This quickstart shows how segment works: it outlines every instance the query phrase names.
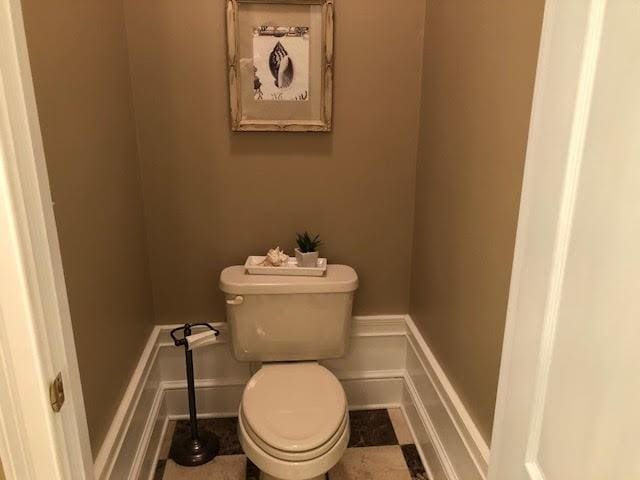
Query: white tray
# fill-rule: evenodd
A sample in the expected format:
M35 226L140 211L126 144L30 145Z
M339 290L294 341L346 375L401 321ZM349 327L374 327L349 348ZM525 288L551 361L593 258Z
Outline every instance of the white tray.
M290 258L288 263L282 266L277 267L260 265L266 257L264 256L249 256L246 261L244 266L247 273L257 275L277 275L300 276L323 276L327 268L327 258L319 258L316 267L299 267L295 258Z

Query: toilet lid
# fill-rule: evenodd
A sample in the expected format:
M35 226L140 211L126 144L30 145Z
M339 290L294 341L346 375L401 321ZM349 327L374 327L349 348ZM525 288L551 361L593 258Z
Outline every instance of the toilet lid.
M344 418L346 409L346 400L343 388L335 376L324 367L316 363L273 364L264 366L251 378L244 391L242 403L243 417L255 434L272 447L283 451L298 452L315 449L329 441L339 428Z

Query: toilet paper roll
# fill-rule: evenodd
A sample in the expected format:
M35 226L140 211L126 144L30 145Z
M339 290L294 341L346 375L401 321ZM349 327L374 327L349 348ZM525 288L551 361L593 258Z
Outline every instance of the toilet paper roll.
M209 330L206 331L190 335L186 337L187 345L188 350L192 350L208 345L218 342L218 337L216 336L216 332Z

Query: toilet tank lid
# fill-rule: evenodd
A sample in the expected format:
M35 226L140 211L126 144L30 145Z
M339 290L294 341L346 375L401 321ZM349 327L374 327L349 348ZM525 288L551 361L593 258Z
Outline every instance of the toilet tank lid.
M220 276L219 286L222 291L229 294L285 294L308 293L330 293L353 292L358 288L358 278L354 269L345 265L328 265L326 273L323 277L296 276L252 275L245 273L245 268L241 265L227 267L223 270Z

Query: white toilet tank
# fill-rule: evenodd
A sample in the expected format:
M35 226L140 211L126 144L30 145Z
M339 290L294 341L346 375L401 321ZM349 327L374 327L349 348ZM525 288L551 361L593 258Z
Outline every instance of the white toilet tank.
M328 265L326 274L322 277L255 275L246 274L243 266L231 266L223 270L220 277L220 289L225 293L227 305L227 319L235 358L242 361L287 361L316 360L340 357L346 353L351 323L353 297L358 285L358 277L353 268L343 265Z

